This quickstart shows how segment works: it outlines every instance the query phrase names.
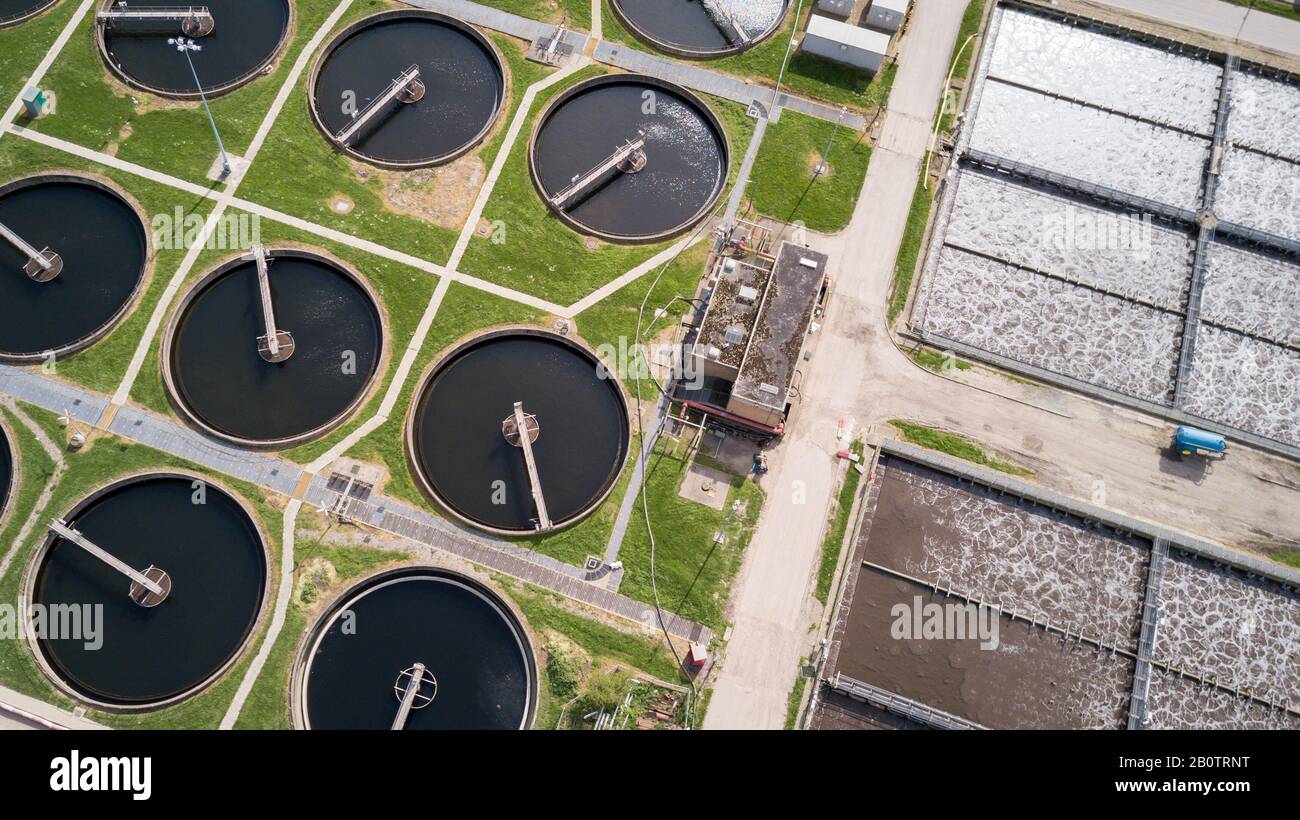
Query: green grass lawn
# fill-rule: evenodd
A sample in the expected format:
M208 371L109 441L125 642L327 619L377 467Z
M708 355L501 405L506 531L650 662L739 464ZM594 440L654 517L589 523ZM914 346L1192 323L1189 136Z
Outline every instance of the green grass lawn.
M56 95L56 114L35 121L33 128L99 151L108 151L126 160L201 184L207 184L206 174L218 153L210 126L200 103L164 101L146 93L127 89L120 81L110 78L94 40L94 13L87 14L42 83ZM332 1L294 2L295 30L280 56L273 74L209 101L227 150L236 155L244 154L299 53L336 6ZM362 0L357 5L383 5L376 0ZM201 58L195 58L201 73Z
M862 475L850 463L839 490L829 526L822 543L821 554L814 595L824 606L827 602L850 521L849 518ZM863 443L859 441L853 443L850 451L862 457L864 450Z
M966 8L949 63L954 80L964 80L969 77L970 70L980 45L979 39L972 40L969 45L963 48L971 37L977 33L982 22L985 9L985 0L970 0ZM945 97L941 102L939 128L941 132L951 131L957 112L957 95L945 93Z
M748 192L754 207L760 212L786 222L802 222L811 230L828 233L840 230L849 224L866 175L871 149L859 132L791 111L785 110L778 121L768 127L754 165ZM816 172L830 142L828 173L819 176Z
M32 73L80 4L77 0L65 0L49 11L16 27L0 30L0 104L6 107L23 89Z
M1031 470L991 457L977 444L962 436L906 421L893 419L888 422L899 431L905 440L913 444L1015 476L1028 477L1034 475Z
M647 465L646 489L652 514L656 559L656 576L661 607L682 616L705 624L720 633L724 627L724 611L731 584L754 529L765 495L756 483L746 479L734 478L724 510L719 511L677 495L689 465L680 451L684 446L669 439L660 439ZM636 506L619 554L626 570L620 589L621 594L650 603L654 601L650 570L650 542L640 505ZM724 544L714 544L713 537L727 522ZM741 512L733 514L730 507L737 499L745 507Z
M581 70L566 81L541 92L534 103L532 116L513 148L482 217L501 226L492 239L474 236L459 267L460 271L561 304L571 304L672 244L672 240L652 245L615 245L595 241L595 249L587 248L588 237L579 234L554 217L535 189L527 164L528 140L538 116L552 97L569 87L604 72L595 65ZM754 127L741 106L713 98L705 98L725 130L733 153L729 182L733 180Z
M145 470L186 469L202 473L199 467L152 449L109 436L94 441L83 451L66 455L69 466L45 510L51 515L62 515L89 492L121 476ZM258 631L241 661L209 689L173 707L136 715L112 715L90 710L89 718L120 728L217 728L264 629ZM67 709L74 705L55 690L35 664L25 641L0 641L0 684ZM222 477L220 482L238 494L252 507L268 539L268 548L272 557L267 583L273 589L277 581L282 516L257 487ZM46 533L38 526L19 547L14 561L0 580L0 602L17 600L23 573ZM64 441L64 432L57 424L54 414L25 404L22 410L42 425L58 444ZM28 495L28 482L42 483L47 475L39 468L24 474L20 498ZM7 528L7 537L18 530ZM32 442L23 447L24 457Z
M155 242L152 276L133 310L105 337L89 348L56 363L56 375L103 393L112 393L118 386L150 317L168 282L179 266L185 254L184 249L160 249ZM126 191L144 211L143 217L150 226L159 215L174 218L177 207L186 216L205 217L212 207L208 200L65 154L19 137L9 135L0 140L0 179L8 179L33 173L66 170L106 177Z
M934 192L925 188L924 170L918 178L910 208L905 230L896 261L894 277L887 314L888 321L892 323L903 311L907 304L913 279L921 257L925 236L934 199Z
M861 110L876 108L885 104L895 75L894 66L888 66L875 75L816 57L795 52L791 55L782 83L783 91ZM791 11L778 32L755 47L736 55L695 62L705 68L735 75L765 86L774 87L789 46L795 15ZM603 39L625 43L645 51L653 51L652 47L642 42L622 25L609 2L605 2L603 17ZM813 8L811 2L805 4L800 31L804 30Z
M566 22L571 28L590 31L592 25L591 4L590 0L475 0L482 5L489 6L532 19L550 23Z
M278 118L265 145L241 187L240 195L252 201L437 263L446 261L459 233L459 223L454 227L391 209L385 201L384 172L353 160L336 150L319 131L310 116L306 71L288 104ZM505 60L511 86L494 130L477 153L485 175L500 148L510 121L527 87L545 77L551 70L525 60L526 43L509 37L488 33ZM389 7L383 0L365 0L354 5L339 22L336 32L362 17ZM354 203L350 213L337 213L330 204L335 197L345 197ZM356 168L367 174L363 179Z
M1252 0L1225 0L1234 5L1245 7L1253 6L1255 10L1276 15L1293 20L1300 21L1300 6L1291 0Z
M414 268L309 235L292 228L263 220L260 224L261 242L269 246L294 244L323 249L351 266L369 282L379 297L388 320L385 342L391 355L386 369L378 374L379 388L365 405L342 426L321 439L283 452L286 457L304 463L321 454L376 411L389 381L418 324L437 283L436 277ZM162 381L159 360L162 331L152 342L149 353L131 394L133 400L158 412L174 415ZM223 261L238 253L242 249L211 249L203 251L174 302L171 310L191 285ZM227 209L226 216L240 216L236 209Z

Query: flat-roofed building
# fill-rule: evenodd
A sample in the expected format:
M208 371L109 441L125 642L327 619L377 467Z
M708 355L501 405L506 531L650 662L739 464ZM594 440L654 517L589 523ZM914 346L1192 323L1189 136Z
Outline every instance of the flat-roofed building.
M799 47L799 51L875 73L879 71L888 53L891 39L887 33L853 25L820 15L812 15L806 33Z

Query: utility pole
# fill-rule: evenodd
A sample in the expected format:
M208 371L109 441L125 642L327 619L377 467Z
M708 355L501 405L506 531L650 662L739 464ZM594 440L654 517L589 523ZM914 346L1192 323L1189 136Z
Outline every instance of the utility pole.
M219 149L222 166L221 179L227 178L231 173L232 168L200 81L191 57L191 52L201 51L202 47L190 39L182 37L168 39L168 44L173 46L184 55L188 63Z

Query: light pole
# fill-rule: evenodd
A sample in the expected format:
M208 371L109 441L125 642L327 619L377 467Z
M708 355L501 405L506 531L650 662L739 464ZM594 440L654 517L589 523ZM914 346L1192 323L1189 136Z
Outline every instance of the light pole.
M182 37L168 39L168 44L173 46L184 55L188 63L219 149L222 166L220 178L224 179L230 175L232 169L225 149L192 60L190 53L199 51L203 48L191 39Z
M835 137L840 127L847 112L847 108L842 105L835 126L830 135L823 153L822 161L817 168L815 176L820 176L824 174L828 171L828 166L829 154Z

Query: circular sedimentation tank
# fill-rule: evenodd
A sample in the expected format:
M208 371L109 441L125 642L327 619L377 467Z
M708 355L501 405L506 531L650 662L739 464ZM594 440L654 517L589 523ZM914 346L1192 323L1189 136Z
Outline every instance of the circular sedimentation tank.
M106 334L126 313L142 289L150 256L149 233L143 218L125 196L105 182L72 175L50 174L25 177L0 187L0 222L35 251L49 252L48 260L57 261L57 273L45 282L46 272L34 266L26 253L7 240L0 241L0 360L22 363L40 361L82 350Z
M112 710L138 710L171 704L204 688L232 665L248 642L266 602L268 559L263 539L249 509L228 492L204 478L176 473L159 473L129 477L94 492L65 515L62 522L127 567L165 585L167 593L162 601L144 600L132 579L75 543L51 532L35 557L28 578L29 636L43 670L64 690L78 699ZM100 613L85 619L82 632L40 633L34 614L59 606Z
M195 74L208 98L229 92L261 76L274 61L286 42L292 25L292 9L288 0L210 0L190 6L159 0L132 0L124 6L111 0L98 7L99 12L127 11L140 13L159 8L206 8L209 16L201 18L172 17L141 19L123 18L96 22L97 41L106 63L120 79L133 87L166 97L196 99L200 96ZM195 69L168 39L181 37L191 39L200 49L190 53Z
M532 645L521 619L499 595L485 585L465 575L432 567L410 567L382 573L361 582L344 593L306 636L295 672L292 699L296 726L308 729L391 729L398 717L408 687L412 688L412 700L403 728L410 730L474 729L523 729L531 726L537 706L537 672Z
M410 168L448 162L478 144L495 124L502 108L507 79L502 60L486 37L470 26L437 13L411 10L383 12L355 22L331 41L315 65L310 83L312 115L324 136L347 154L385 167ZM386 97L385 92L412 68L418 69L418 79L406 85L398 97L381 104L373 116L368 115L369 104ZM359 119L363 122L355 135L346 135L346 129Z
M0 415L0 529L6 521L13 492L16 483L17 469L16 446L8 428L6 420Z
M789 9L790 0L645 0L613 0L613 7L621 22L635 35L659 50L675 55L690 58L706 58L734 54L752 47L769 37L779 28Z
M553 213L575 229L613 242L646 242L662 240L687 230L704 218L722 192L728 172L729 148L724 129L708 106L685 89L643 75L608 75L577 84L555 99L541 117L530 147L530 167L536 188ZM607 163L623 153L628 157L613 168Z
M318 437L344 421L371 392L383 355L383 319L379 304L362 277L341 263L316 252L291 248L267 249L267 277L275 326L287 357L278 361L265 347L267 333L257 261L248 254L228 261L202 278L181 301L170 322L161 357L164 379L173 403L196 427L243 447L284 448Z
M510 439L505 421L514 417L514 404L521 401L523 413L534 418L537 426L531 444L548 514L556 529L577 522L609 494L628 455L630 434L627 401L617 380L607 375L593 352L575 340L547 331L528 328L505 328L484 333L454 348L433 364L415 397L408 420L406 447L416 475L428 496L440 507L473 526L500 534L517 535L535 531L538 519L523 448Z
M43 12L53 6L58 0L0 0L0 28L17 25Z

